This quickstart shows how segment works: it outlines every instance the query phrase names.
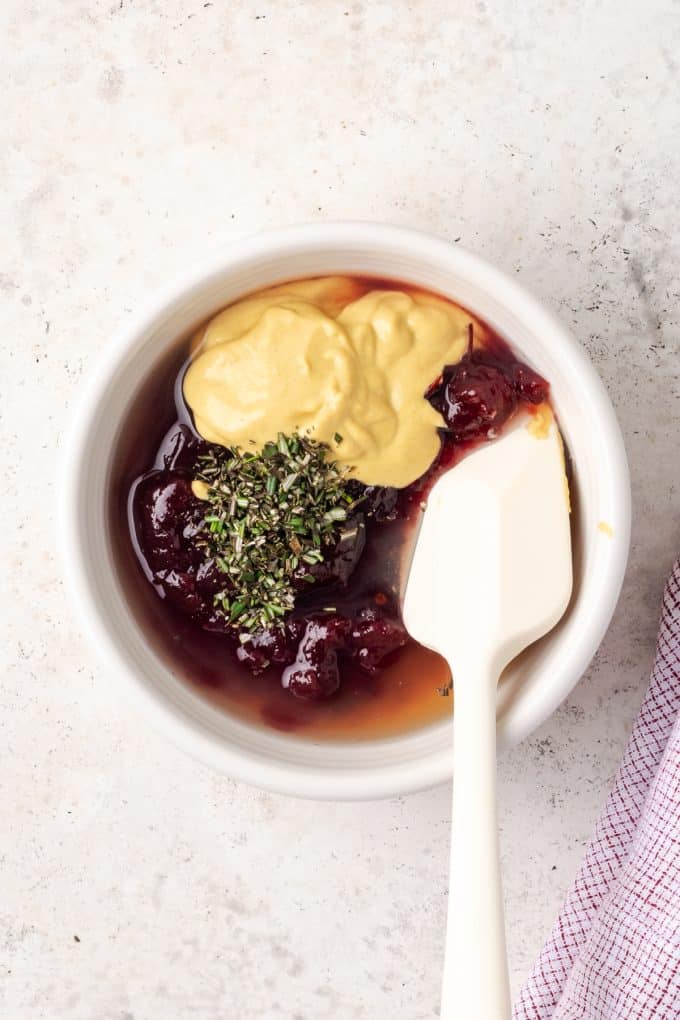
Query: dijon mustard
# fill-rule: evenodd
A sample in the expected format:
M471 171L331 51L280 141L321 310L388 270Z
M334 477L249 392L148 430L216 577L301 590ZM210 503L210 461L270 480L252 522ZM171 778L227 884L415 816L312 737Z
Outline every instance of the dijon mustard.
M426 471L436 456L440 443L437 430L444 422L424 396L445 365L459 361L466 349L471 318L464 310L424 292L377 289L364 293L351 278L329 277L284 285L255 294L226 308L210 321L195 340L193 358L184 379L184 394L199 434L212 443L257 450L279 434L306 433L331 447L330 458L346 466L351 475L366 484L406 487Z

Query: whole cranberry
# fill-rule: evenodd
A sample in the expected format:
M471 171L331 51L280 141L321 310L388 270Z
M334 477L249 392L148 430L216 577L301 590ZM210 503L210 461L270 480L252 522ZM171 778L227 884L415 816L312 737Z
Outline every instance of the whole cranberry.
M295 661L284 669L281 679L282 686L297 698L308 700L321 700L332 696L340 686L340 676L337 657L337 650L342 647L350 628L349 621L336 615L323 618L314 618L307 621L304 633L299 643Z
M468 440L488 437L501 427L517 407L517 398L512 381L499 365L464 358L460 363L446 370L442 397L441 410L446 424L456 440Z
M205 559L204 553L195 540L203 528L204 504L193 495L190 477L176 470L159 470L149 474L140 481L135 490L134 509L139 546L154 581L165 598L178 609L208 631L235 638L234 627L215 609L215 595L224 590L230 582L211 559Z
M162 586L163 592L168 601L184 613L191 616L200 616L205 608L205 603L196 589L195 576L191 569L184 571L171 569L159 571L155 576L156 581Z
M203 508L192 492L190 479L180 474L169 471L157 471L147 476L138 485L134 498L140 545L153 573L166 570L185 570L193 563L202 559L192 541L200 528L203 516Z
M397 619L383 615L370 607L360 611L346 640L346 645L359 666L369 674L375 673L386 656L403 646L409 638L406 631Z
M297 664L287 667L282 676L282 685L295 697L302 700L323 700L333 695L340 686L340 678L337 660L337 656L333 654L315 667L305 667Z
M246 641L239 644L236 651L237 660L247 667L253 675L262 674L272 663L285 665L293 662L304 627L303 621L287 621L284 627L267 629L256 632Z

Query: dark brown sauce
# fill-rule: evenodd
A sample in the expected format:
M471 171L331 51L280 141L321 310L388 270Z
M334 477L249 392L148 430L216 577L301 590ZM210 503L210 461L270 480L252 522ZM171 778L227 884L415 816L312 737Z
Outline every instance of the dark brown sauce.
M375 675L368 675L347 659L342 660L340 690L328 700L312 702L298 700L280 686L281 666L273 666L257 677L235 660L231 642L223 635L212 634L161 598L142 569L143 557L136 555L134 530L128 527L128 499L135 481L152 467L162 467L164 438L175 422L191 425L191 418L183 399L181 384L187 358L188 338L181 338L133 397L128 418L120 436L114 461L110 512L115 559L131 606L152 644L174 674L197 689L212 702L243 719L309 738L362 739L386 736L428 725L451 714L452 698L441 693L449 690L449 670L443 659L409 639L403 648L392 654ZM369 527L366 548L346 590L333 591L333 605L350 616L355 609L388 597L398 604L401 567L412 540L420 502L439 473L453 465L470 447L470 442L444 442L440 456L422 481L401 492L402 519ZM475 319L476 339L501 360L513 360L506 343ZM416 289L389 279L355 278L365 292L376 288L408 290ZM324 592L306 599L306 611L329 600Z

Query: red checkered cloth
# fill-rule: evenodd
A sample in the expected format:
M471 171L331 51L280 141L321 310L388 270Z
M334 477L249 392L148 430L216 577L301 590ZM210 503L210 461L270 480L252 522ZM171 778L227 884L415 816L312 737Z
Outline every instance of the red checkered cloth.
M648 689L618 773L575 880L549 938L514 1008L514 1020L680 1020L680 560L667 583L655 660Z

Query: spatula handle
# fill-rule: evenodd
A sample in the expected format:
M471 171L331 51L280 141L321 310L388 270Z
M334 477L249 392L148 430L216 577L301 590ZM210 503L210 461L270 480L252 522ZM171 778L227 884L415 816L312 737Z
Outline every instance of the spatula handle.
M441 1014L442 1020L507 1020L511 1015L499 856L496 797L496 676L482 674L475 676L468 673L454 687L454 768L450 889Z

